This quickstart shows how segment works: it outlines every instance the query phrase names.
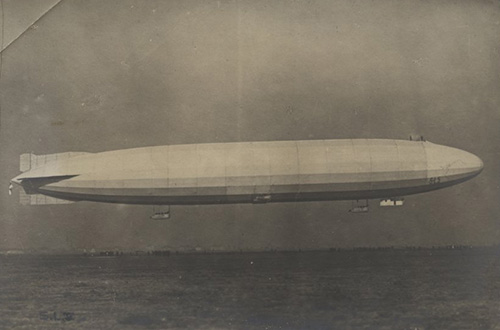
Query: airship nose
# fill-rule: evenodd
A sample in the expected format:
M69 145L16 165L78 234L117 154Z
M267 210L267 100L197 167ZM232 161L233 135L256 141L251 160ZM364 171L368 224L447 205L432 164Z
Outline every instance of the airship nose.
M476 173L477 171L477 174L481 173L484 167L484 164L482 160L478 157L473 154L469 154L474 158L473 162L475 170Z
M461 168L464 172L468 172L471 176L474 176L478 174L482 171L484 167L484 163L483 162L480 158L473 154L465 151L459 150L461 151L459 164L457 164L457 167ZM452 166L453 168L453 163Z
M427 143L425 147L427 157L428 169L428 177L432 178L435 177L447 178L450 180L469 178L471 178L477 175L483 170L484 164L480 158L473 154L459 149Z

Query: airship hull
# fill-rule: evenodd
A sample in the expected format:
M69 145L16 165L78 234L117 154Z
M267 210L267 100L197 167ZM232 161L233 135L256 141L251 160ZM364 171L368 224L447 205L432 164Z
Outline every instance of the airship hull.
M482 170L483 165L480 159L465 151L421 141L384 140L373 139L286 141L177 145L129 149L92 154L87 154L51 161L31 169L12 180L30 188L33 192L61 199L116 203L161 205L194 204L255 203L307 201L342 200L385 198L415 194L447 187L470 179Z

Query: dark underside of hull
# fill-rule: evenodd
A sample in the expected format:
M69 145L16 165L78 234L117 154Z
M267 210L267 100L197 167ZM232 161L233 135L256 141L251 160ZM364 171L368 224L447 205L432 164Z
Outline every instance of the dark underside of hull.
M392 189L366 190L355 191L317 192L304 192L259 194L209 195L155 196L111 195L83 194L49 191L39 192L45 195L65 200L80 201L88 201L110 203L128 204L149 205L191 205L224 204L251 203L257 204L264 203L289 202L324 201L345 200L380 199L398 197L426 192L436 190L454 185L466 181L472 177L466 177L438 184Z

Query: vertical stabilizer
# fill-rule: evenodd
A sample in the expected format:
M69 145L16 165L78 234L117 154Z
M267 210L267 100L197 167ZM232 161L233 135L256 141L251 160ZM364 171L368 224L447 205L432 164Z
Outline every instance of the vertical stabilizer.
M21 172L25 172L31 169L31 158L32 154L30 153L28 154L21 154L20 157L20 170Z
M90 154L86 152L67 152L63 153L59 153L42 155L37 155L30 153L20 154L20 171L25 172L37 167L47 164L47 163L59 160L66 159L88 154Z

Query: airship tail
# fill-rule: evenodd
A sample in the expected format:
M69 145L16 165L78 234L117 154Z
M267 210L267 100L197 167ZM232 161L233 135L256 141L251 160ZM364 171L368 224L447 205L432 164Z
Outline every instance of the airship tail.
M41 155L37 155L30 153L20 154L20 171L24 173L41 166L43 166L48 163L78 156L89 153L81 152L64 152L66 153L61 153ZM20 204L25 205L69 204L75 202L67 200L52 197L37 193L29 189L30 184L22 184L26 182L19 182L13 181L13 182L21 185L23 189L19 189L19 198ZM40 178L33 177L24 180L39 180ZM12 189L10 186L9 191Z

